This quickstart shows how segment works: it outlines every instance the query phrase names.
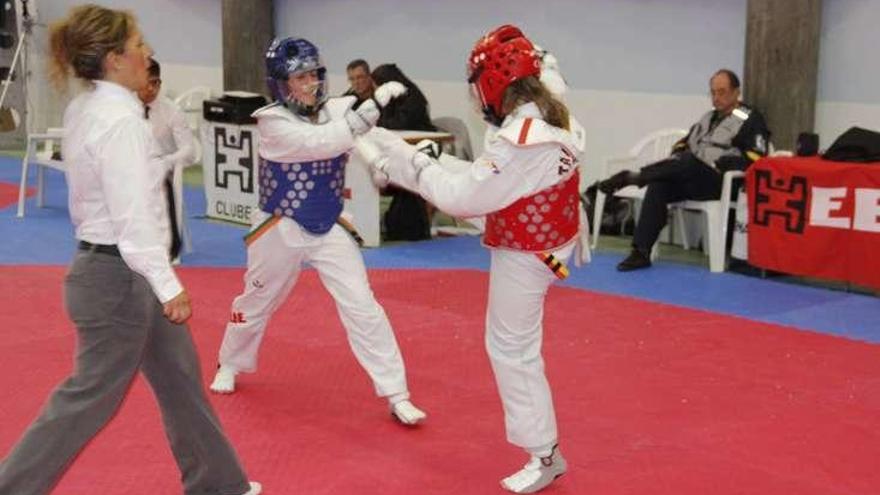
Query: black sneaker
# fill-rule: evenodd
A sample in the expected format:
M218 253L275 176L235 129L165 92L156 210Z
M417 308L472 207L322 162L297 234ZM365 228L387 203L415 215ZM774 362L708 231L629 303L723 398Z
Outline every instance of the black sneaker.
M627 258L626 258L617 265L617 270L623 272L631 271L644 268L649 268L652 264L649 255L646 255L638 249L633 249Z
M617 173L605 180L599 182L598 189L606 195L611 195L615 192L627 186L634 184L633 172L626 170Z

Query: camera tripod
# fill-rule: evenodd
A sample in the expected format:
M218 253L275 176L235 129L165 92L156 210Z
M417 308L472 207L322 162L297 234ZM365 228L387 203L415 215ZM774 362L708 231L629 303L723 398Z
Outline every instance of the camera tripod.
M2 83L2 92L0 92L0 132L8 132L16 129L20 123L20 116L17 110L4 106L7 94L10 87L15 78L16 68L21 60L21 71L27 79L27 70L26 55L24 54L28 38L31 36L33 27L35 23L29 12L28 4L28 0L21 0L21 20L16 48L9 68L8 73Z

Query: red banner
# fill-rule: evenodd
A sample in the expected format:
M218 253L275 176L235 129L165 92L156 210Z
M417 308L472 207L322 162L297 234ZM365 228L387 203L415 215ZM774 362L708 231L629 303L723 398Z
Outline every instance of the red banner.
M835 162L812 158L764 158L753 164L746 173L749 204L748 246L750 263L756 266L791 274L847 281L856 284L880 289L880 163L866 164Z

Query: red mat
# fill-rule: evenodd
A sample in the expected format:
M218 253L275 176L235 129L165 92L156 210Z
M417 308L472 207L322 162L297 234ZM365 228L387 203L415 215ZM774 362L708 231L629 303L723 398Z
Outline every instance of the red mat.
M0 182L0 209L5 208L18 203L19 185L5 182ZM26 197L31 197L35 192L35 188L28 187L26 190Z
M571 468L546 494L880 494L880 346L703 312L572 289L553 288L547 309L545 357L559 416L562 447ZM414 399L430 413L427 425L413 431L394 424L351 355L332 303L312 270L304 273L290 301L278 311L264 343L260 372L242 378L240 394L212 399L252 478L264 482L266 494L501 494L497 481L525 460L521 452L505 443L501 409L483 347L482 327L487 279L484 273L465 271L379 271L371 272L373 287L395 326L407 365ZM0 291L6 298L0 321L0 358L5 373L0 374L0 452L5 454L37 412L51 388L69 372L74 338L61 303L62 268L0 267ZM178 474L161 430L157 407L140 379L117 417L80 456L54 494L147 495L180 493ZM211 374L229 303L240 288L241 269L182 269L183 278L196 303L192 328L202 355L206 378Z

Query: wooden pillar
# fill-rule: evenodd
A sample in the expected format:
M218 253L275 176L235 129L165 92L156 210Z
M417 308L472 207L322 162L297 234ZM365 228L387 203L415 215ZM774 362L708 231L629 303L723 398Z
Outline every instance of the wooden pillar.
M756 107L764 113L772 134L772 141L777 149L793 150L799 132L812 132L814 128L820 32L821 0L748 0L744 79L744 101Z
M223 64L223 79L225 91L233 90L254 92L260 94L267 94L264 54L274 35L274 16L272 0L222 0Z

